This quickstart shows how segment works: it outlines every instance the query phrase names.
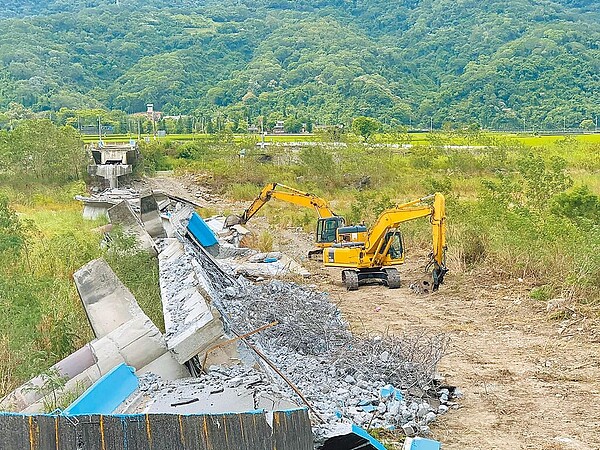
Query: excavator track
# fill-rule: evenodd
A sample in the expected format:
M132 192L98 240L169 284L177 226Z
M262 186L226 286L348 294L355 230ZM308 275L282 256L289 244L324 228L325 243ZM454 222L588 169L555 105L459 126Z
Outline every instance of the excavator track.
M384 272L386 276L385 280L387 285L389 289L395 289L400 288L401 283L400 274L398 270L394 268L386 268L388 269L383 269L383 273Z
M358 274L355 270L342 270L342 281L349 292L350 291L358 290L359 283Z

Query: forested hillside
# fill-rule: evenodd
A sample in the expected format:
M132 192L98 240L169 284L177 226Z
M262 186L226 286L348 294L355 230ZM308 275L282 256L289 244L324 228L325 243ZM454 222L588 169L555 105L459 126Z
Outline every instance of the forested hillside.
M592 0L293 0L147 0L44 0L19 0L0 10L0 110L8 110L12 101L34 110L101 107L132 112L142 111L148 101L169 114L216 115L253 121L258 115L305 118L320 123L345 122L358 115L373 116L387 123L419 126L478 123L485 127L526 127L550 128L575 127L600 113L600 5Z

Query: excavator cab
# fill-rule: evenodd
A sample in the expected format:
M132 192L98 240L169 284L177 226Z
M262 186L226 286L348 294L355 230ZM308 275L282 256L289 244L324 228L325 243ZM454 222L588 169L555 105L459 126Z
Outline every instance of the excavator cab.
M339 216L332 216L334 217L322 218L318 219L316 240L317 244L322 243L332 243L336 241L336 233L339 228L344 226L345 224L344 218Z
M382 249L387 249L387 253L385 256L389 259L389 263L392 264L402 262L404 261L404 248L402 235L399 229L395 229L387 233L385 237L382 245Z

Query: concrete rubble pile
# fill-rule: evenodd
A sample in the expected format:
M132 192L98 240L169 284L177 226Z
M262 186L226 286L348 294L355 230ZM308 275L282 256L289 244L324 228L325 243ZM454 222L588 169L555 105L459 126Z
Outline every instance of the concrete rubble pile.
M241 334L273 321L279 324L249 338L256 345L260 347L300 390L327 423L317 429L318 435L327 435L335 424L346 419L362 427L402 428L410 436L429 433L429 423L455 405L451 398L460 394L453 388L439 387L435 369L446 348L447 340L444 336L429 336L424 333L400 336L379 336L367 338L353 336L337 308L328 300L328 295L313 288L277 280L258 285L239 280L242 289L227 288L219 303L230 323ZM293 392L282 382L282 387L293 399Z
M233 275L241 275L247 278L259 281L265 278L284 276L291 274L306 277L310 276L310 272L287 255L281 252L274 251L270 252L260 252L244 247L245 239L253 233L241 225L235 225L231 227L225 227L225 217L217 216L206 219L206 223L216 235L221 243L218 257L220 266Z

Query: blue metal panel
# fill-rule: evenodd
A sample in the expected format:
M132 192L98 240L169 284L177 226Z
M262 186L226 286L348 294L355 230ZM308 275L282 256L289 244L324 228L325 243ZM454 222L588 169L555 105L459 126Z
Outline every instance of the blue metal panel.
M135 369L123 363L113 369L101 378L89 388L63 412L64 415L93 414L111 414L138 386L138 379L134 373Z
M194 212L191 217L187 226L187 229L201 245L205 247L209 247L218 243L216 236L213 232L198 214Z
M368 441L374 449L379 450L386 450L385 446L373 437L364 429L353 424L352 427L352 432Z

